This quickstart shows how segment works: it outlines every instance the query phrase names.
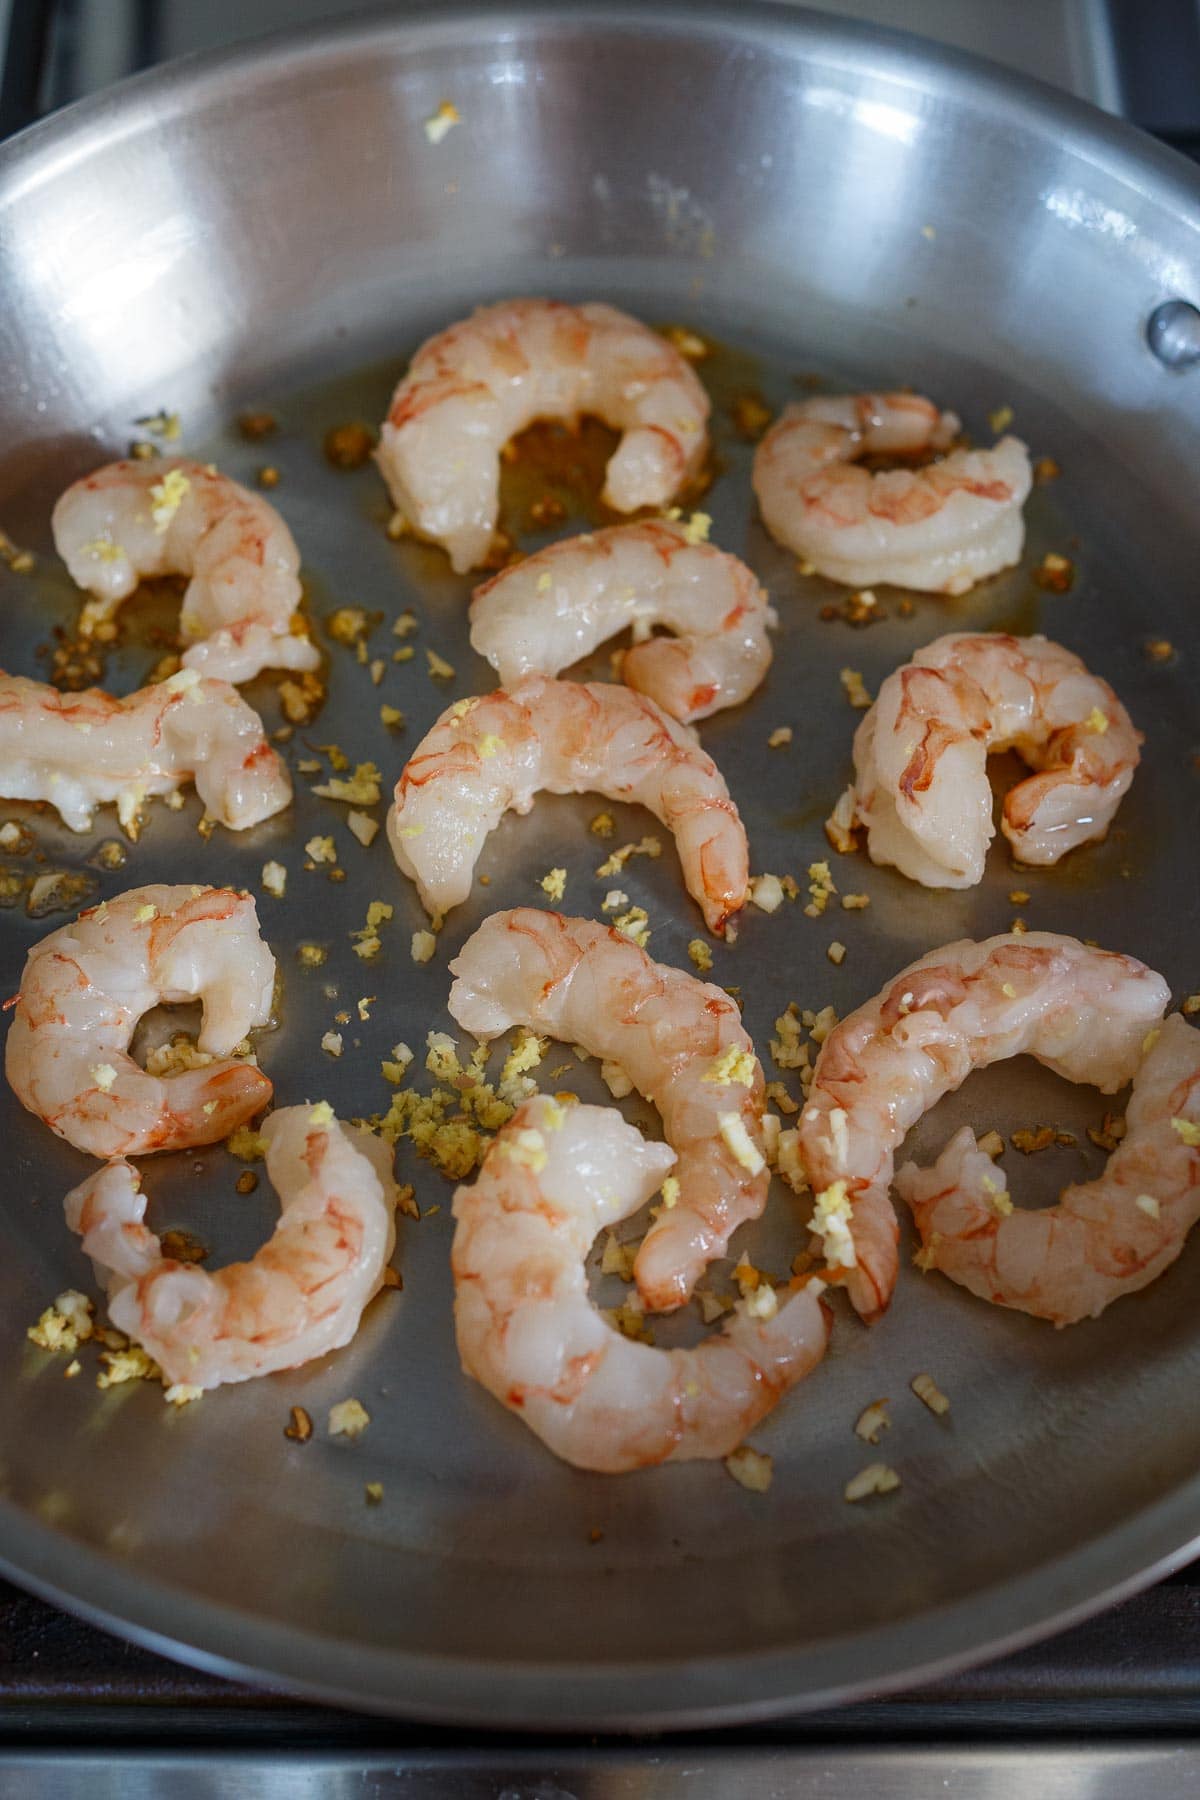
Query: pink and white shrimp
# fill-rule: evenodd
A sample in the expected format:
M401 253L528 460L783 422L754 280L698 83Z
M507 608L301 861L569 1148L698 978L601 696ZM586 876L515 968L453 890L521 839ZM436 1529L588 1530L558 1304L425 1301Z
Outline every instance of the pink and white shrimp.
M939 637L886 679L854 736L855 783L848 803L867 830L870 856L931 887L965 888L982 878L987 847L994 834L992 795L985 764L989 753L1013 749L1037 772L1012 787L1004 801L1002 829L1020 863L1050 865L1082 843L1103 838L1138 764L1142 736L1109 685L1089 672L1079 657L1041 636L1020 638L998 633L960 633Z
M896 1174L896 1189L911 1207L923 1245L922 1267L937 1269L984 1299L1063 1326L1098 1315L1114 1300L1144 1288L1175 1261L1200 1213L1200 1034L1176 1014L1149 1035L1150 1045L1134 1074L1124 1137L1098 1180L1066 1188L1057 1205L1038 1211L1016 1210L991 1158L979 1149L970 1128L962 1128L930 1169L907 1165Z
M818 1196L817 1221L829 1220L851 1299L861 1316L872 1319L887 1308L896 1280L898 1227L890 1196L896 1150L911 1127L940 1097L960 1087L972 1069L1025 1053L1073 1082L1094 1084L1104 1093L1116 1093L1138 1071L1147 1034L1161 1021L1170 993L1162 977L1131 957L1086 947L1072 938L1043 931L954 943L923 956L834 1028L822 1046L798 1128L800 1155L810 1184Z
M567 793L597 792L612 800L642 803L674 834L685 884L702 910L710 930L719 935L745 902L749 868L746 832L720 772L689 731L646 697L612 684L582 684L531 677L514 690L453 703L417 747L400 776L386 824L398 868L414 881L427 911L440 916L467 898L484 841L507 810L528 813L538 792Z
M525 297L482 308L423 344L394 393L376 457L396 507L416 533L445 547L457 572L477 566L487 557L498 517L500 452L509 439L537 420L597 416L624 435L607 469L603 500L621 513L668 504L699 468L707 447L708 398L689 364L670 343L632 317L604 304L573 305Z
M614 1474L664 1462L725 1456L824 1355L830 1330L821 1281L795 1282L755 1313L743 1301L721 1330L695 1348L666 1351L629 1340L610 1324L590 1301L584 1259L598 1232L627 1218L649 1199L675 1161L670 1149L648 1142L612 1108L562 1104L541 1095L524 1104L493 1141L474 1186L458 1188L453 1202L457 1225L452 1254L457 1342L464 1370L527 1424L557 1456L578 1467Z
M1027 450L1019 440L1005 436L989 451L956 450L924 468L872 472L855 465L862 456L944 451L959 430L959 419L915 394L891 393L815 397L789 406L760 442L754 461L753 483L766 526L777 540L831 579L858 587L883 582L945 594L961 594L984 577L1017 563L1024 541L1022 507L1033 481Z
M772 654L766 627L777 619L752 571L737 558L709 544L694 541L685 526L665 521L645 521L560 541L508 568L475 590L471 606L471 643L510 688L529 674L554 675L629 626L635 637L622 662L622 680L686 723L744 701L764 679ZM648 636L654 625L666 625L675 636Z
M180 615L185 665L203 674L241 684L268 666L300 670L315 668L320 658L314 645L294 628L301 594L298 547L278 511L263 498L207 466L184 458L113 462L76 482L59 498L51 518L55 544L76 584L93 596L80 618L84 632L109 619L145 576L189 575Z
M252 1063L229 1056L250 1030L269 1021L276 963L259 932L254 900L231 889L154 885L136 888L91 909L33 946L25 966L6 1045L6 1076L22 1104L78 1149L105 1158L184 1148L220 1140L268 1104L273 1084ZM150 1075L127 1053L138 1019L157 1004L198 1000L204 1005L198 1052L217 1061L162 1078Z
M123 823L135 818L145 797L173 792L193 780L210 816L231 829L244 830L282 811L290 802L293 788L285 765L266 740L261 720L230 684L187 669L121 700L98 689L65 695L50 686L0 672L0 796L50 802L72 831L88 831L96 806L115 802Z
M455 978L447 1006L458 1023L479 1038L489 1039L520 1023L615 1063L660 1113L665 1137L677 1155L678 1199L651 1224L636 1258L635 1276L643 1303L653 1311L667 1311L684 1304L708 1263L723 1255L736 1228L764 1211L769 1179L762 1148L764 1095L763 1073L736 1005L723 990L678 969L656 963L622 934L599 923L523 907L491 915L472 936L449 967Z
M158 1237L145 1224L146 1199L138 1172L125 1160L112 1161L65 1197L65 1214L106 1289L111 1322L144 1348L160 1366L168 1382L205 1390L298 1366L346 1345L356 1333L365 1307L380 1288L394 1244L395 1189L389 1152L380 1141L333 1118L329 1107L303 1105L274 1112L263 1125L267 1172L282 1204L276 1232L249 1262L232 1264L213 1272L165 1257Z

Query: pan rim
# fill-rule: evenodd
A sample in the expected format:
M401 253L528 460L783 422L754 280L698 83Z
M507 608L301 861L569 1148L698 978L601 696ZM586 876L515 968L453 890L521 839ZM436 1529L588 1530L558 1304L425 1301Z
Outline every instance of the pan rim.
M134 1604L118 1599L128 1569L0 1500L0 1571L20 1585L85 1618L192 1666L361 1710L481 1728L574 1732L691 1730L758 1722L911 1687L1020 1648L1079 1622L1169 1573L1200 1551L1199 1477L1083 1545L1005 1584L900 1621L810 1646L658 1663L514 1665L362 1646L262 1620L153 1579L139 1578ZM464 30L505 26L565 38L595 32L728 34L747 44L789 42L851 70L869 54L874 77L920 88L934 53L949 96L999 103L1030 129L1069 131L1076 148L1109 176L1126 183L1152 176L1167 205L1200 234L1200 170L1134 128L1048 85L904 33L818 15L781 0L741 0L733 14L726 0L583 1L564 13L554 0L454 0L431 15L407 4L323 25L272 33L228 49L198 53L129 79L27 128L0 148L0 210L91 151L95 144L151 128L182 102L236 97L236 83L279 80L417 33L423 43L459 42ZM922 1620L935 1651L915 1666L903 1646L915 1618ZM983 1593L1000 1625L981 1644L976 1627ZM699 1686L723 1697L680 1704L680 1694ZM316 1660L329 1674L318 1682L303 1674ZM569 1709L559 1712L553 1695L570 1695ZM363 1663L382 1679L361 1683Z

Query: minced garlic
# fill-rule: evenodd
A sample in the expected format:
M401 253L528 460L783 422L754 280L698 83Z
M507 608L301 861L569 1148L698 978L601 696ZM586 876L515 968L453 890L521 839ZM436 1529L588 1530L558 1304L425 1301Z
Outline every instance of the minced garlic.
M739 1485L751 1492L764 1493L770 1488L773 1474L773 1462L769 1455L758 1452L748 1445L742 1445L723 1459L725 1468Z
M327 1031L320 1040L320 1048L334 1058L340 1057L343 1050L343 1039L342 1034L331 1031Z
M439 145L453 128L462 121L462 116L455 105L450 100L443 100L435 112L424 120L423 128L428 142L434 146Z
M74 1289L68 1289L59 1294L51 1307L45 1309L34 1326L27 1329L26 1337L40 1348L50 1351L61 1351L73 1354L80 1345L94 1335L94 1305L86 1296Z
M703 939L695 938L688 943L687 950L688 955L694 966L702 973L708 973L713 968L713 961L711 949Z
M871 707L872 699L864 684L861 672L849 668L843 668L839 674L840 683L850 705L856 709L865 709Z
M734 1084L750 1087L753 1083L758 1062L752 1050L735 1044L713 1059L702 1078L703 1082L730 1085Z
M426 648L425 653L430 677L437 680L450 680L454 678L456 672L453 666L432 649Z
M555 867L550 870L541 879L539 884L543 891L552 899L560 902L564 897L567 874L565 868Z
M633 1083L617 1063L605 1060L601 1066L601 1076L613 1097L619 1099L625 1097L633 1091Z
M381 778L379 769L374 763L368 761L357 765L349 778L332 777L328 782L314 787L312 791L316 796L349 803L357 807L370 806L378 803L381 796Z
M332 1405L328 1417L328 1428L331 1436L344 1436L352 1439L361 1435L370 1422L370 1415L362 1404L354 1397Z
M828 1264L845 1268L857 1267L857 1256L850 1228L852 1206L848 1196L846 1180L838 1179L816 1196L810 1227L822 1240L823 1253Z
M784 900L784 890L778 877L772 874L765 874L751 879L749 892L751 903L760 910L770 914L778 910Z
M856 1436L873 1446L878 1444L883 1431L890 1428L891 1421L887 1409L889 1403L886 1398L882 1398L867 1406L855 1422L854 1431Z
M362 812L351 810L347 817L347 825L351 832L364 848L370 848L380 828L377 820Z
M165 534L190 490L190 482L180 469L176 468L167 471L161 481L150 487L151 512L154 529L157 536Z
M921 1373L914 1377L910 1384L913 1393L937 1416L943 1416L950 1411L950 1400L938 1387L932 1376L927 1373Z
M721 1138L739 1166L752 1176L758 1175L765 1166L765 1159L753 1141L740 1114L733 1112L723 1112L718 1115L718 1126Z
M868 1465L847 1483L844 1489L844 1497L847 1502L854 1503L875 1495L882 1495L895 1490L901 1486L899 1474L888 1465L879 1462Z
M783 726L773 729L767 738L768 747L775 749L782 748L790 745L793 740L793 728L789 726Z

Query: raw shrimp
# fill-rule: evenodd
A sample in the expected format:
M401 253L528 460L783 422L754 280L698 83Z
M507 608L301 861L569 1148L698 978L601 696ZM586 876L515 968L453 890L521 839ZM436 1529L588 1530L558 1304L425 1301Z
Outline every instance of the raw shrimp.
M514 690L454 703L417 747L401 774L387 821L388 836L399 869L413 880L430 914L442 914L466 899L485 839L508 809L528 814L538 791L558 793L599 792L609 799L643 803L675 836L685 885L702 909L710 930L719 934L745 902L749 867L745 830L721 774L690 732L649 699L624 687L531 677Z
M0 672L0 793L6 798L50 801L73 831L88 831L95 807L115 801L123 823L131 823L145 797L174 791L193 780L210 816L234 830L247 829L287 807L293 793L285 764L266 741L261 720L230 684L186 670L121 700L97 689L66 695L49 686Z
M273 1236L249 1262L232 1264L214 1272L164 1256L159 1239L144 1223L146 1204L138 1172L125 1160L112 1161L65 1197L65 1215L107 1289L110 1320L155 1358L168 1382L205 1389L299 1366L350 1342L367 1304L380 1288L394 1242L395 1193L389 1152L378 1140L333 1118L330 1107L303 1105L275 1112L263 1124L267 1172L281 1200L281 1214Z
M480 565L488 553L498 515L500 452L509 439L540 418L574 420L594 414L624 435L608 466L603 500L621 513L668 504L700 466L707 446L708 397L689 365L675 348L639 321L604 304L571 305L540 299L516 299L481 309L422 345L394 394L376 457L396 507L416 533L445 547L457 572Z
M51 518L55 544L74 581L93 596L82 614L84 632L109 619L145 576L190 575L180 614L180 631L186 645L183 663L205 674L241 684L268 667L309 670L320 661L315 646L292 629L301 594L298 549L280 514L260 496L207 466L181 458L111 463L77 482L60 497Z
M896 1150L911 1127L941 1096L958 1088L972 1069L1025 1053L1066 1078L1113 1094L1129 1081L1139 1066L1146 1036L1161 1019L1170 995L1163 978L1131 957L1089 948L1072 938L1042 931L957 943L932 951L897 976L879 995L837 1024L822 1046L799 1125L801 1156L810 1185L824 1198L824 1212L841 1213L852 1241L847 1282L851 1300L862 1317L873 1318L887 1307L897 1275L897 1221L889 1197Z
M937 1268L982 1298L1064 1326L1101 1313L1112 1301L1147 1286L1177 1258L1200 1212L1200 1034L1175 1014L1156 1032L1134 1075L1125 1135L1098 1180L1066 1188L1057 1204L1040 1211L1015 1210L998 1170L967 1127L954 1136L933 1167L923 1170L910 1163L897 1173L896 1188L911 1208L925 1249L923 1266Z
M654 961L620 933L590 920L527 908L494 914L474 933L449 967L455 979L447 1006L458 1023L479 1038L489 1039L519 1023L614 1062L660 1113L665 1137L677 1154L678 1199L654 1220L637 1255L635 1274L644 1305L659 1312L684 1304L707 1264L723 1254L736 1227L764 1211L769 1179L762 1151L763 1074L736 1005L722 989Z
M220 1140L268 1103L273 1085L253 1064L229 1057L250 1029L266 1024L271 1012L276 961L259 934L254 900L231 889L154 885L133 889L88 911L33 946L26 964L6 1045L6 1075L21 1102L76 1148L104 1158L188 1147ZM198 999L204 1004L198 1053L219 1060L166 1077L153 1077L127 1054L138 1019L153 1006Z
M1079 657L1043 637L1019 638L990 632L941 636L888 678L855 734L853 808L867 828L870 856L929 886L963 888L980 881L993 828L987 754L1013 748L1037 773L1019 782L1005 797L1001 827L1021 863L1047 866L1082 843L1103 837L1138 764L1142 737L1108 684L1089 673Z
M670 1150L648 1142L612 1108L571 1105L538 1096L522 1106L492 1144L474 1186L458 1188L453 1202L457 1226L452 1253L457 1341L463 1368L528 1425L554 1453L578 1467L614 1474L671 1460L720 1457L733 1451L786 1392L819 1364L827 1346L830 1325L820 1281L794 1282L756 1316L743 1301L721 1330L696 1348L666 1351L627 1339L609 1324L589 1299L584 1257L599 1231L630 1216L652 1195L675 1160Z
M471 644L497 671L506 688L531 674L554 675L630 625L636 640L623 658L622 680L686 723L745 700L763 680L772 655L766 627L777 619L752 571L739 559L705 543L692 541L687 528L664 520L615 527L556 543L507 569L475 590L471 608ZM666 625L677 637L648 636L655 624Z
M816 397L790 405L760 443L754 460L753 483L766 525L776 539L832 579L854 586L885 582L946 594L962 594L980 579L1017 562L1024 544L1022 508L1033 481L1027 450L1019 440L1005 436L989 451L957 450L924 468L873 473L854 465L861 456L944 451L959 430L959 419L915 394L895 393Z

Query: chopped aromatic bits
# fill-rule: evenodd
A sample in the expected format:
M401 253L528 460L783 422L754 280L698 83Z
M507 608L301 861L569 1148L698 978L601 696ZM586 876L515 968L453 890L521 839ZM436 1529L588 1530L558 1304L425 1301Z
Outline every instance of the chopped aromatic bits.
M820 861L810 865L808 869L810 901L804 908L805 915L811 918L819 917L827 908L830 898L837 896L838 891L832 877L828 862Z
M343 1049L343 1035L332 1031L328 1031L321 1037L320 1048L332 1057L336 1058L341 1056Z
M277 861L269 861L263 866L261 878L263 888L276 898L283 899L285 894L287 878L287 869Z
M748 1445L743 1445L724 1458L724 1466L735 1481L750 1492L763 1493L770 1489L773 1473L773 1462L769 1455L757 1451Z
M438 680L450 680L454 678L456 672L453 666L432 649L426 648L425 652L430 678Z
M565 868L557 867L550 870L541 879L539 884L541 888L552 900L561 901L564 897L567 875Z
M315 865L332 865L337 863L337 849L332 836L313 836L304 845L305 853Z
M855 1422L854 1429L855 1435L873 1446L877 1445L884 1430L890 1428L891 1421L887 1409L889 1403L886 1397L875 1401L866 1407Z
M68 1289L58 1295L52 1306L45 1309L34 1326L27 1329L26 1337L40 1348L49 1351L62 1351L71 1354L94 1334L94 1305L88 1298L77 1290Z
M601 812L590 821L589 831L602 838L609 838L615 834L615 822L611 814L607 812Z
M783 904L785 894L780 879L772 874L766 874L752 878L749 891L751 903L760 910L771 915Z
M370 1415L362 1404L354 1397L335 1404L330 1408L328 1419L328 1429L331 1436L342 1436L352 1439L356 1438L364 1432L370 1421Z
M645 855L653 859L660 857L662 848L661 842L656 836L648 835L635 843L628 843L615 851L600 865L596 868L595 873L598 878L610 878L621 873L628 861L636 855Z
M740 1085L748 1088L753 1085L757 1062L752 1049L742 1048L735 1044L713 1059L702 1078L703 1082L726 1085Z
M428 963L436 952L436 938L432 932L427 930L418 930L412 934L410 951L412 962L420 964Z
M886 1463L876 1462L865 1467L847 1483L844 1489L844 1498L847 1502L855 1503L876 1495L883 1495L898 1489L901 1484L899 1474Z
M922 1373L913 1378L910 1385L913 1392L931 1412L938 1416L943 1416L950 1411L950 1400L939 1388L930 1374Z
M620 1099L633 1092L633 1084L622 1068L617 1063L605 1060L601 1065L601 1076L613 1097Z
M298 946L297 957L302 967L309 968L316 968L322 966L327 959L328 953L327 947L312 943L303 943Z
M638 946L644 948L649 939L650 933L649 915L642 907L634 905L613 920L613 928Z
M851 707L861 710L869 708L873 701L864 684L861 673L850 668L844 668L840 671L839 678L844 693Z
M711 949L705 941L699 938L694 938L688 943L687 952L690 960L700 973L705 973L711 971L713 964Z
M736 1162L751 1176L759 1174L765 1166L765 1159L753 1141L740 1114L735 1112L723 1112L717 1115L720 1136Z
M284 1428L284 1434L286 1438L299 1443L307 1443L313 1435L313 1423L310 1415L303 1407L293 1406L290 1411L288 1424Z
M768 748L778 749L790 746L793 740L793 728L789 726L783 726L773 729L767 738Z
M428 142L433 146L440 145L452 129L462 121L462 116L456 106L450 100L443 100L435 112L424 120L423 129Z
M359 807L377 804L381 796L381 778L379 768L372 762L357 764L352 776L347 779L333 777L325 784L314 786L312 792L318 797L347 802L354 806Z
M827 946L826 953L829 960L836 966L840 966L846 958L846 946L836 939Z
M822 1251L826 1262L830 1267L853 1268L857 1266L857 1256L850 1228L852 1209L845 1180L838 1180L817 1194L810 1223L811 1229L822 1241Z
M1058 553L1048 551L1034 572L1034 580L1039 587L1048 592L1065 593L1071 589L1074 579L1074 566L1072 560Z

